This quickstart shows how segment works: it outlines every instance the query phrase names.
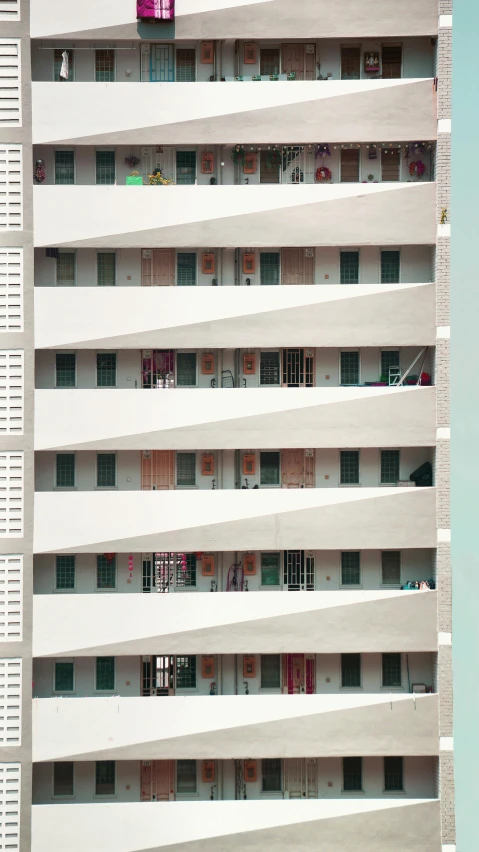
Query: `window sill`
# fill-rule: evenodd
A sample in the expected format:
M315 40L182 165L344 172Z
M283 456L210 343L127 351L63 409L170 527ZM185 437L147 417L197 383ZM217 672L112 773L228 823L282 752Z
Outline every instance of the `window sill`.
M117 592L117 588L115 587L109 587L107 588L95 588L95 593L108 593Z
M175 795L175 800L180 801L196 800L199 799L199 794L198 792L194 793L178 793L178 791Z
M65 492L69 492L78 491L78 488L75 486L54 486L53 491Z
M342 796L351 797L362 796L366 795L364 790L342 790L341 793Z
M101 697L120 697L118 693L116 693L114 689L110 690L96 690L96 688L93 692L94 695L97 695Z
M339 483L338 487L345 488L354 488L361 487L361 483L357 482L358 483Z
M191 695L200 694L199 689L197 688L177 688L175 691L175 696L184 697L190 696Z
M53 693L52 697L56 698L57 697L76 697L76 693L73 691L58 691L54 690Z
M53 802L64 801L75 801L76 799L76 794L60 794L56 795L54 794L51 798L52 803Z
M400 686L401 687L393 686L389 687L385 686L381 686L380 688L380 692L387 693L400 693L405 691L404 687Z
M260 797L264 799L283 799L284 797L283 791L260 791Z
M72 588L55 588L54 591L55 594L75 593L76 591L75 587L70 587Z
M94 794L94 800L105 801L113 801L117 799L117 794L115 793L113 794Z
M261 686L258 690L258 694L273 695L282 695L282 691L281 687L273 688L261 688Z
M389 590L402 590L402 585L403 584L400 583L396 584L380 584L380 588L382 589Z
M178 484L174 486L175 491L176 490L199 490L199 486L195 484L193 485L178 485ZM214 489L217 490L221 490L219 489ZM203 490L207 490L209 489L205 489Z
M271 585L265 585L267 586L260 585L259 588L260 591L282 591L284 587L280 584L273 584Z
M346 589L359 590L363 588L362 584L340 584L340 589L342 590Z
M396 796L400 797L402 796L406 796L406 791L404 790L397 790L391 791L383 790L382 793L383 795L392 797Z
M96 491L119 491L118 486L95 486L94 489Z
M338 690L350 693L355 693L353 692L359 693L364 691L364 689L362 686L358 687L346 687L340 686Z

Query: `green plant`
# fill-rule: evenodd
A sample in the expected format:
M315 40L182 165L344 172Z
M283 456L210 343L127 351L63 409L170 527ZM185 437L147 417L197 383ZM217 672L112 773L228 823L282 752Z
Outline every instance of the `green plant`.
M243 146L237 145L232 149L231 156L233 163L237 163L244 164L245 155L245 151Z
M388 378L385 374L381 374L378 381L387 383L388 382Z

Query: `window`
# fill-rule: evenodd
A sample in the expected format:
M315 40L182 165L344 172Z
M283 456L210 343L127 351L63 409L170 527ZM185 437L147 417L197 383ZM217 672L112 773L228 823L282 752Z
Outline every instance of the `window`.
M176 82L196 82L196 52L194 48L192 49L178 48L176 51Z
M195 286L197 282L196 281L197 259L196 253L177 253L177 286Z
M400 366L400 357L399 350L385 350L381 352L381 364L380 375L386 378L385 380L389 381L390 369L393 368L398 369Z
M74 589L75 585L75 555L56 555L55 576L55 587L57 590Z
M56 354L56 387L67 388L74 388L76 385L76 353L62 353L60 354Z
M268 486L280 484L280 452L260 452L260 484Z
M197 382L197 358L196 353L181 353L177 353L177 360L176 369L177 367L176 383L178 387L189 387L196 386Z
M276 689L281 687L281 658L279 654L261 654L261 689Z
M96 584L96 589L116 589L116 555L110 556L109 554L108 558L103 554L99 554L97 557Z
M381 555L381 585L400 585L401 581L401 566L400 551L383 551Z
M115 184L115 151L103 151L96 151L96 184Z
M69 185L75 183L74 152L66 150L55 151L55 184Z
M98 691L113 691L115 687L115 657L96 657L95 689Z
M63 61L63 49L54 49L54 80L57 82L71 82L75 80L74 52L70 49L66 50L68 57L68 78L64 78L60 76L60 73Z
M176 151L176 181L177 185L194 185L196 181L196 151Z
M72 453L62 453L56 455L56 488L71 488L75 487L75 455Z
M102 487L111 488L116 487L116 453L97 453L97 487Z
M359 485L359 451L356 450L352 451L340 451L340 484L350 484Z
M177 778L177 793L184 794L193 794L197 792L197 779L196 760L177 760L176 764Z
M358 385L360 377L360 363L359 352L355 351L344 351L340 353L340 385Z
M341 50L341 79L349 80L358 79L360 78L360 71L361 51L360 47L343 47Z
M403 757L384 757L384 787L385 791L404 791L403 776Z
M280 363L279 352L260 352L260 385L279 385L280 375Z
M117 358L116 353L97 353L96 359L97 361L97 387L116 387L116 380Z
M74 665L73 661L56 661L54 667L54 691L59 693L74 692Z
M116 286L116 254L113 252L99 252L97 255L97 286Z
M260 75L271 75L280 73L280 60L279 49L276 48L260 49Z
M345 757L343 760L343 791L362 791L362 757Z
M357 552L341 552L341 586L352 585L360 585L361 580L360 563L360 552L356 551Z
M74 763L69 761L67 762L57 762L53 764L53 796L74 796Z
M381 450L381 478L380 480L381 484L392 484L396 485L400 477L400 450Z
M402 59L402 47L399 45L395 46L387 45L383 45L382 50L382 79L401 78Z
M401 653L382 653L382 686L387 687L400 688L402 684L401 667Z
M279 285L280 281L280 255L276 252L260 252L260 285Z
M341 182L359 182L359 166L360 160L359 156L360 152L358 148L354 149L341 149Z
M178 486L185 486L192 487L196 485L196 453L178 452L176 454L176 482Z
M106 760L104 761L96 761L95 768L95 795L100 796L115 795L115 761Z
M359 280L359 251L340 251L340 284L358 284Z
M187 553L185 554L181 554L181 559L178 559L176 566L176 585L180 587L196 587L196 553Z
M361 655L358 653L341 654L341 687L348 688L361 688Z
M176 685L177 689L192 689L196 688L196 656L176 656Z
M95 51L95 82L113 82L115 79L115 51L112 49L99 49Z
M56 261L56 286L75 286L76 280L76 256L74 252L60 251Z
M381 180L384 182L398 182L400 179L400 148L387 148L385 149L381 149Z
M281 759L262 759L262 792L278 792L282 790L281 777Z
M279 553L261 553L261 586L276 586L280 585L280 557Z
M381 251L381 283L400 283L400 251Z

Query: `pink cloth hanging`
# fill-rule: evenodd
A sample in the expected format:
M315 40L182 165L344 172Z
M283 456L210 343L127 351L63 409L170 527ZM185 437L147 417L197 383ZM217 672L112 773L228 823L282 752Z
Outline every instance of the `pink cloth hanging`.
M174 0L137 0L137 18L151 18L165 20L174 20Z

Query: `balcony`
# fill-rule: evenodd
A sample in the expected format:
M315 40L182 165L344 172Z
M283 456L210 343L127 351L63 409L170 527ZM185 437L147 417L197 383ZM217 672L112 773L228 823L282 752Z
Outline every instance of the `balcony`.
M250 852L264 852L265 847L279 850L300 849L304 852L318 852L318 837L327 852L357 852L358 836L368 852L397 852L399 836L402 849L412 852L435 852L440 846L440 816L439 803L436 799L404 798L364 798L286 801L148 802L34 805L32 809L32 852L51 852L53 837L57 848L65 852L83 852L87 849L100 849L104 852L139 852L146 849L167 850L183 845L197 852L217 852L246 846Z
M321 245L357 246L374 245L432 245L436 240L435 183L392 183L373 184L340 183L331 185L323 184L226 186L37 186L33 187L35 246L118 248L151 246L159 247L203 245L224 247L277 245L288 246ZM68 208L69 216L53 216L52 211Z

